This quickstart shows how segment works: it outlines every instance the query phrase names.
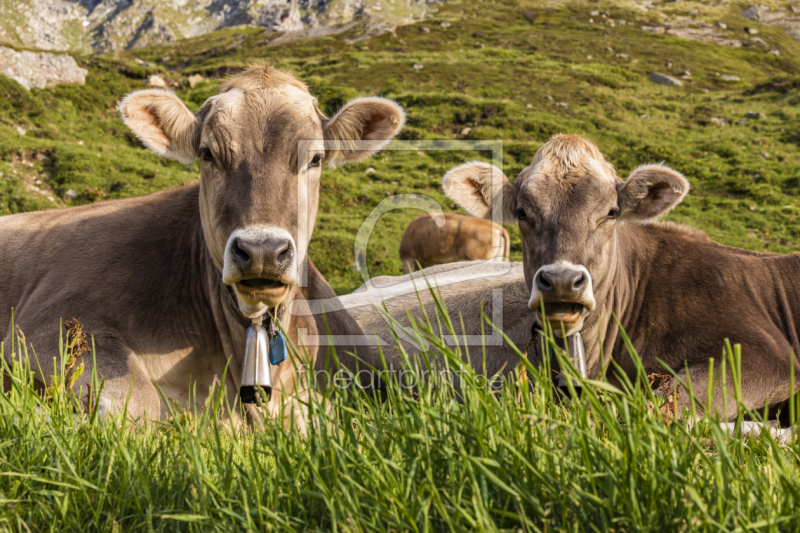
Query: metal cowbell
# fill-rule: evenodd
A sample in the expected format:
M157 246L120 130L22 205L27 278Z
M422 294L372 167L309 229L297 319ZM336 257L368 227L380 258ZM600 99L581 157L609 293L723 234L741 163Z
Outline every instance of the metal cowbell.
M269 355L269 348L270 342L268 329L261 324L254 321L247 331L240 389L239 394L242 403L257 403L259 388L265 393L267 400L271 395L271 379Z
M585 379L588 377L584 345L582 339L581 334L578 332L567 337L566 342L566 348L568 353L568 357L580 377ZM567 383L562 371L559 375L556 385L560 388L567 389ZM573 379L573 386L580 389L580 384Z

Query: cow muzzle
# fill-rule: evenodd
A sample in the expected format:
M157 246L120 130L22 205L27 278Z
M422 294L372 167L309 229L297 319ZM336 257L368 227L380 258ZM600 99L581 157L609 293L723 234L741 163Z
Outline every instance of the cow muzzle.
M546 321L550 323L553 330L563 336L568 336L582 329L584 320L589 313L594 310L596 304L593 294L591 275L584 266L562 261L539 268L533 278L531 296L528 304L530 309L534 310L540 325ZM544 303L544 317L541 308Z
M279 305L288 294L291 285L297 285L297 249L293 238L287 231L279 228L252 227L234 231L227 242L224 258L223 282L233 286L243 312L248 316L259 315L267 308Z

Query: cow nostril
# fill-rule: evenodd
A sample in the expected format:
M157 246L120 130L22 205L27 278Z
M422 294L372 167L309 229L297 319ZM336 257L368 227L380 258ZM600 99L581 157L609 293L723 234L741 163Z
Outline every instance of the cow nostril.
M573 284L573 289L576 290L581 290L586 284L586 275L582 272L578 278L577 278Z
M546 291L552 289L552 285L547 278L547 274L544 272L539 272L536 279L536 283L539 288Z
M239 240L237 238L234 242L231 248L231 252L233 256L236 261L242 264L246 264L250 262L250 255L246 251L241 248Z
M287 244L287 246L284 250L280 252L277 259L279 263L284 264L291 260L293 256L292 248Z

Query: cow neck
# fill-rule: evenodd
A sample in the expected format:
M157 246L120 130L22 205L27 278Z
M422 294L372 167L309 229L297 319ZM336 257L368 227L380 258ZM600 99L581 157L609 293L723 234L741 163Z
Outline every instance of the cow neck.
M638 246L642 228L629 224L616 234L616 250L609 274L599 288L603 293L603 297L599 299L597 308L587 319L581 332L586 352L587 367L591 376L596 376L608 366L612 357L623 347L619 326L628 334L636 307L641 299L636 296L644 288L641 283L646 282L648 271L647 265L652 256L649 247ZM605 358L601 363L601 352Z

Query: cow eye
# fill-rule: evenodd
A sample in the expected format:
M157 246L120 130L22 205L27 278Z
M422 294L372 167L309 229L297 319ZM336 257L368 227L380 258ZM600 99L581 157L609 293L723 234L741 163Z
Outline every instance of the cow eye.
M318 167L322 164L323 156L320 154L316 154L312 159L308 165L308 168L313 168Z
M200 157L202 161L209 162L214 162L214 158L212 153L210 149L206 147L201 149L200 153Z
M613 210L613 209L608 213L607 218L607 220L613 220L618 218L619 212L618 210Z
M517 220L523 221L527 221L527 217L525 211L521 209L517 210L516 215Z

